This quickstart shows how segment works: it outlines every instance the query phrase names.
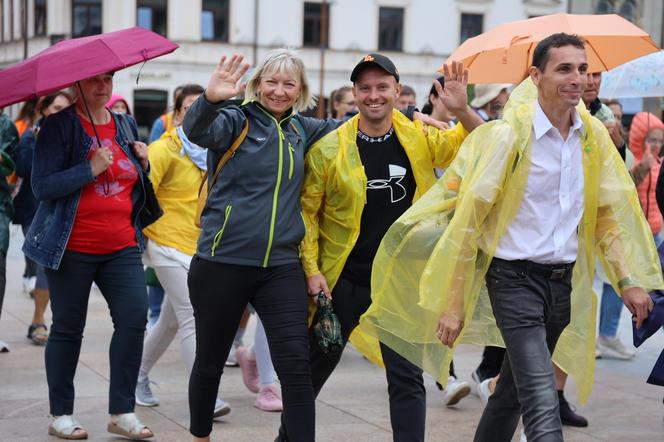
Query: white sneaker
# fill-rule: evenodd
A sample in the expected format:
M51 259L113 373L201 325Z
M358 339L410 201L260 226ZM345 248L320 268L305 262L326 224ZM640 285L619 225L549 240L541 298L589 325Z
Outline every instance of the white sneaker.
M610 337L598 336L596 344L596 349L602 358L612 359L627 360L632 359L635 355L636 351L622 343L618 337L608 338Z
M472 387L472 394L476 396L479 396L479 385L481 382L479 375L476 370L471 373Z
M444 399L445 405L449 407L455 405L462 399L470 394L471 390L470 385L466 381L460 380L453 376L449 376L447 384L444 390Z
M35 288L36 284L36 276L31 276L33 277L23 277L22 280L22 289L25 295L30 295L33 289Z
M147 407L153 407L159 405L159 401L157 397L153 393L150 386L151 382L148 377L138 377L135 393L135 401L136 405Z
M478 394L482 402L485 407L488 402L489 397L491 396L490 385L492 378L488 378L480 383L478 386Z
M218 397L215 402L215 405L213 417L215 418L227 415L231 412L231 408L229 404Z

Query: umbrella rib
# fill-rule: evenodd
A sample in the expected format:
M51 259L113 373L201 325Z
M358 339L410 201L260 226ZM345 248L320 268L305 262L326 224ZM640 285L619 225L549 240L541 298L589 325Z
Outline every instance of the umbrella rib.
M586 39L586 44L591 47L591 48L596 55L598 59L604 68L605 71L608 71L609 69L602 58L601 58L599 54L592 44L589 39Z
M527 72L526 78L528 75L528 71L531 64L532 66L532 61L531 54L534 48L534 43L530 43L527 51L526 68L526 74Z
M475 60L480 54L479 51L478 53L472 56L468 62L466 66L466 68L469 68Z
M115 50L110 46L108 44L105 40L101 39L99 40L103 44L104 44L113 55L118 63L119 63L120 67L124 68L128 66L118 57L118 56L115 52Z

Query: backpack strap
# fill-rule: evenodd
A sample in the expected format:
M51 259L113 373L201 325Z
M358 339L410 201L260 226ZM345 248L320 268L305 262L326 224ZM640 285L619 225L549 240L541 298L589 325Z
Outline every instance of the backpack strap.
M136 141L133 133L130 126L127 116L123 113L115 113L120 123L121 128L124 133L125 137L130 144Z
M306 149L307 145L306 133L303 126L301 122L298 118L294 117L290 118L290 123L293 128L300 137L302 141L303 145L303 147L306 153Z
M226 163L232 158L239 147L246 137L249 127L249 119L245 117L245 122L243 128L241 132L227 151L223 155L217 164L217 166L210 184L209 187L210 189L215 184L218 176L221 171Z

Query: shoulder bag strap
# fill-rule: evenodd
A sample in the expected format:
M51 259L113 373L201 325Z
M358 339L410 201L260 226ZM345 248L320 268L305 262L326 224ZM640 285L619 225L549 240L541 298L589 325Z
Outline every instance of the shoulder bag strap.
M223 155L217 164L216 169L209 187L210 188L215 184L218 176L221 171L226 163L232 158L239 147L246 137L249 127L249 119L245 118L244 126L241 132L227 151Z

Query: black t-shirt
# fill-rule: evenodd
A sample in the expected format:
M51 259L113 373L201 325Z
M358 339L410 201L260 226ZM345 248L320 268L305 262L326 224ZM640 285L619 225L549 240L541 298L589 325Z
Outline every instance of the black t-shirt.
M374 257L382 239L389 228L412 204L416 186L410 162L392 127L384 136L376 138L369 137L358 130L357 141L360 156L367 178L366 202L361 219L360 233L357 241L346 262L343 275L354 283L369 286L371 278L371 269Z

